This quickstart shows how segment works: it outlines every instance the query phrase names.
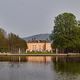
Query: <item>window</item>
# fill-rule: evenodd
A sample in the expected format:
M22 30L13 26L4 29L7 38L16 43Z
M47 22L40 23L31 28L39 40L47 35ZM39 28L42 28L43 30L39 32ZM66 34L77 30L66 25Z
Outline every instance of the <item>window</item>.
M33 45L33 49L35 52L36 48L36 45Z

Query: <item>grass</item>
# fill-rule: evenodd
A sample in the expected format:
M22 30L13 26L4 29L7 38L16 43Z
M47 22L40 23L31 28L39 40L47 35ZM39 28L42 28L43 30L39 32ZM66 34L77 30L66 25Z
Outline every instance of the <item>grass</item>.
M53 54L50 52L46 52L48 51L44 52L36 52L32 51L34 52L28 52L25 54Z

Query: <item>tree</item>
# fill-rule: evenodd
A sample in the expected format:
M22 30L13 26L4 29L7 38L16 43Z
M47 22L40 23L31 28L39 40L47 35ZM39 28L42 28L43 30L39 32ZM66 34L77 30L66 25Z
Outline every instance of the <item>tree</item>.
M54 45L57 49L58 47L59 51L70 52L77 51L77 48L79 52L80 46L80 28L76 19L75 15L74 15L71 13L63 13L61 15L60 13L57 17L56 16L54 21L55 25L54 28L50 37L52 41L52 45Z
M4 31L1 27L0 29L0 52L7 52L8 50L8 43L7 36L5 35L7 35L5 31L5 29Z
M8 35L8 39L9 49L10 52L15 53L19 52L19 48L21 51L26 51L27 47L26 41L21 38L15 34L11 33Z
M7 35L4 29L0 28L0 52L11 52L15 53L19 52L19 48L22 52L25 52L27 48L27 46L26 41L21 38L15 34L13 33L9 33L11 34Z

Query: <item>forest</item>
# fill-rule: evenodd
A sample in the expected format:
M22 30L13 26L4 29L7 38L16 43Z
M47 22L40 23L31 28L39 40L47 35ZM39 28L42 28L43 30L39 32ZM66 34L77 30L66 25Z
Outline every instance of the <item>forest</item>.
M26 41L21 38L17 35L13 33L8 33L7 35L7 33L4 29L0 28L0 51L1 53L6 52L14 53L18 53L20 49L21 52L25 52L27 47Z

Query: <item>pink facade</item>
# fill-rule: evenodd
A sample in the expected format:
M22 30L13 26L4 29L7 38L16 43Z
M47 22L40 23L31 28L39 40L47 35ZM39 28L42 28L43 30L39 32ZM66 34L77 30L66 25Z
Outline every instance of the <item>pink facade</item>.
M49 42L27 42L28 49L26 50L31 51L51 51L52 50L51 47L51 43Z

